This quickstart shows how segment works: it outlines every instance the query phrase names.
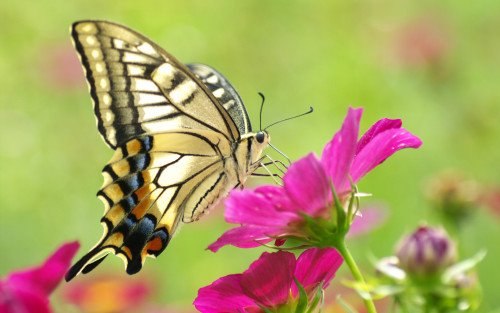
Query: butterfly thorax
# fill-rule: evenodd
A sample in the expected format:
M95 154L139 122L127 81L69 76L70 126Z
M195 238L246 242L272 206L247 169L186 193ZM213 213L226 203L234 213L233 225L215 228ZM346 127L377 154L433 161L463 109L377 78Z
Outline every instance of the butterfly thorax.
M267 147L270 141L270 135L262 130L256 133L248 133L244 134L234 150L233 155L237 168L237 172L239 185L243 185L247 177L259 167L263 150Z

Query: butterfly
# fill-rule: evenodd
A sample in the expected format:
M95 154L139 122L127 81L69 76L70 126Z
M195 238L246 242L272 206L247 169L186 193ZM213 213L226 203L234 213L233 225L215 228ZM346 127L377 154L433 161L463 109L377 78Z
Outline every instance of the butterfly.
M253 133L248 115L241 99L228 80L213 68L202 64L184 64L146 37L124 26L106 21L83 20L74 23L71 28L72 39L84 69L93 102L98 131L108 146L114 150L114 154L102 172L104 183L97 195L105 205L105 213L101 220L104 230L103 236L93 248L71 267L66 276L67 282L80 273L88 273L101 263L110 252L124 259L127 274L134 274L141 270L146 257L156 257L163 252L179 225L195 221L212 208L234 188L243 185L248 177L262 164L262 153L271 140L266 130Z

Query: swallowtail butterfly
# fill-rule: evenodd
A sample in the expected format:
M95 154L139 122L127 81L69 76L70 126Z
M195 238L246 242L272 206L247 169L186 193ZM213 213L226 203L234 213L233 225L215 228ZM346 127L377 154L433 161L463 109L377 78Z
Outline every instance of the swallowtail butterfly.
M213 68L200 64L183 64L148 38L124 26L105 21L84 20L74 23L71 28L71 35L85 72L94 106L98 129L107 145L115 151L113 157L103 169L104 183L98 194L105 206L105 213L101 220L104 230L101 240L69 270L66 276L67 282L81 272L86 274L99 265L108 253L114 253L125 261L127 273L134 274L140 270L147 256L157 257L164 250L179 224L194 222L234 188L241 185L260 166L262 150L269 144L270 138L266 131L252 132L249 118L241 99L229 82Z

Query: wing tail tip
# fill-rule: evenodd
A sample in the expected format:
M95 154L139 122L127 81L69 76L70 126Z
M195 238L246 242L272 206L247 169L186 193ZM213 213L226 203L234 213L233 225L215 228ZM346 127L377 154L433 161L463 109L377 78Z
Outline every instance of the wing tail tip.
M107 254L101 257L94 261L92 261L96 256L104 250L100 245L90 251L86 254L73 265L67 272L64 277L66 282L70 281L74 278L80 273L85 274L91 271L101 263L107 255Z

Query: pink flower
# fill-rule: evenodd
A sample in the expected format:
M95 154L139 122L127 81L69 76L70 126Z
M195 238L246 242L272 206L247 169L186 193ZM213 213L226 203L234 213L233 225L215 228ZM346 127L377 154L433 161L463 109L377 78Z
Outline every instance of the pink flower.
M365 175L397 151L406 148L419 148L422 143L420 139L401 127L401 120L383 119L376 122L358 141L359 125L363 109L350 108L341 128L324 148L321 160L311 153L291 165L284 177L284 187L264 186L251 190L234 190L226 201L225 218L227 222L242 225L226 232L207 248L215 252L223 246L229 244L244 248L255 247L273 240L292 237L299 238L311 242L311 238L319 234L311 234L311 227L306 227L308 222L305 215L317 220L328 220L332 218L332 186L343 204L348 200L351 192L351 181L354 185Z
M408 23L401 28L396 35L394 42L395 59L399 61L404 65L411 67L416 67L435 66L440 64L449 52L451 47L451 37L443 22L435 18L426 17L417 19Z
M62 90L81 88L85 85L84 75L82 75L82 67L74 50L74 49L69 42L65 41L64 43L60 43L42 48L39 57L39 71L43 78L43 82L49 84L53 87Z
M79 247L79 242L71 242L63 245L40 266L9 274L5 279L0 280L0 312L5 313L48 313L52 312L50 306L48 297L57 286L64 276L71 264L72 259L76 253Z
M225 276L217 280L210 285L200 289L194 303L195 307L202 313L214 313L223 312L227 313L238 312L262 312L261 307L270 308L276 308L296 304L299 298L299 292L293 279L296 279L305 290L310 300L317 292L319 287L326 288L343 261L336 249L328 248L323 249L313 248L304 251L296 261L294 254L282 251L271 253L263 253L259 259L252 263L244 273Z
M370 206L364 206L361 208L362 212L361 216L356 216L351 225L349 231L348 236L351 237L357 236L371 232L374 229L378 227L386 221L387 217L387 212L385 207L378 205L372 205Z

